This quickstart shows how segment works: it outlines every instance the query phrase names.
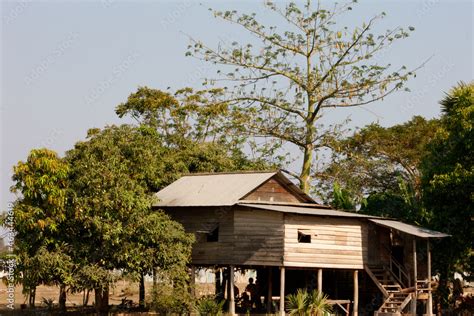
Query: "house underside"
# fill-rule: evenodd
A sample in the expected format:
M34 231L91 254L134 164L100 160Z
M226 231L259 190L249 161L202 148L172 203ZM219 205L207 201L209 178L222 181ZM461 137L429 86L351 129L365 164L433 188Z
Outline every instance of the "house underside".
M415 316L417 304L431 316L431 254L429 243L430 238L441 238L447 235L387 219L334 210L316 203L279 172L264 173L216 174L183 177L157 194L160 200L155 207L165 210L174 220L181 223L187 231L195 234L197 241L193 248L191 265L193 270L198 267L212 267L218 272L225 271L216 287L221 292L226 292L230 314L245 312L248 306L241 306L241 297L234 296L234 273L236 269L256 269L259 291L258 302L253 302L251 312L277 312L285 314L285 296L299 289L318 289L325 292L341 315L400 315L405 312ZM222 291L222 285L228 290Z

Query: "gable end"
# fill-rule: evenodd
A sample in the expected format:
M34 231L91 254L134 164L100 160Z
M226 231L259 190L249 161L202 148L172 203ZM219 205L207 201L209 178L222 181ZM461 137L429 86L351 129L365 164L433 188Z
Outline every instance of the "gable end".
M300 196L291 191L287 186L283 184L274 177L272 177L264 183L252 191L240 200L253 201L278 202L296 203L307 202Z

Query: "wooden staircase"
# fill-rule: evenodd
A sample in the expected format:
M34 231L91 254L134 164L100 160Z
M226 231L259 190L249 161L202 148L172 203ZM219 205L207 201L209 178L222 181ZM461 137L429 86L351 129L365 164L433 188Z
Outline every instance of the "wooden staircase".
M384 296L384 301L381 307L374 314L374 316L397 316L404 315L403 312L406 307L411 300L413 295L410 290L403 287L392 272L387 267L379 266L366 266L365 270L380 290Z

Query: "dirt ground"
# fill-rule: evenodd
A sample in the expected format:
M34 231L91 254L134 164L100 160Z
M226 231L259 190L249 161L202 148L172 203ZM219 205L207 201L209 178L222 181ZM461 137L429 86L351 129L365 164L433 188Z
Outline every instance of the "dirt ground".
M129 299L138 304L138 283L134 283L127 281L118 281L113 288L110 289L110 294L109 303L112 305L119 305L124 298ZM45 306L44 299L52 299L56 305L58 303L59 291L59 287L47 286L38 286L36 294L36 306ZM210 283L196 283L196 294L198 297L215 293L214 292L214 284ZM66 302L67 306L82 306L84 292L74 294L68 293ZM15 309L19 309L21 304L26 304L27 302L26 298L22 293L22 287L20 285L15 288ZM2 282L0 285L0 310L6 308L7 304L7 287ZM151 290L152 282L145 282L146 294ZM89 296L89 305L92 305L94 301L94 294L92 291ZM241 292L245 288L246 284L237 284Z
M110 293L110 304L115 305L120 304L123 298L131 299L138 302L138 285L124 281L117 282L115 287L111 288ZM36 305L40 306L44 304L44 299L52 299L56 303L58 302L59 292L59 288L52 286L39 286L36 291ZM84 292L72 294L68 292L67 299L67 306L82 306ZM27 299L22 293L22 287L20 285L15 288L15 309L20 307L21 304L27 304ZM0 308L6 307L7 301L7 288L3 283L0 287ZM92 292L89 296L89 305L94 301L94 293ZM151 285L146 284L146 288Z

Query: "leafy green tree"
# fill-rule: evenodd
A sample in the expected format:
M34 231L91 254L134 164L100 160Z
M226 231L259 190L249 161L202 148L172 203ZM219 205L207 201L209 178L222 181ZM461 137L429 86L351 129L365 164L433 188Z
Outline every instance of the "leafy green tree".
M108 304L108 286L113 279L109 275L113 269L122 269L129 273L141 276L153 267L176 272L189 261L192 239L181 226L162 214L152 211L153 194L166 184L168 179L165 175L174 172L174 162L166 156L166 150L162 147L160 138L155 130L145 126L137 127L124 125L108 127L102 130L90 130L87 141L77 143L74 149L67 152L66 158L71 167L71 186L75 194L74 208L76 215L77 225L71 226L72 234L79 239L74 250L81 267L91 266L104 272L104 278L92 282L95 286L96 301L99 309L106 309ZM81 272L87 273L87 269Z
M242 145L245 140L239 133L233 133L229 125L229 104L222 100L223 90L215 89L196 91L190 88L180 89L173 94L156 89L145 87L139 87L135 93L131 93L126 102L119 104L116 108L116 114L121 118L127 116L131 117L141 125L148 126L156 130L159 136L162 146L170 150L169 157L177 164L175 168L185 172L214 172L252 169L257 170L268 168L276 164L269 162L270 158L278 163L278 156L275 160L274 148L257 145L251 142L249 147L252 153L252 158L248 158L243 152ZM175 177L176 172L170 172Z
M145 306L145 296L144 275L149 274L160 274L161 279L172 281L174 288L180 288L186 291L187 273L186 275L187 268L191 255L192 244L194 243L194 236L186 233L180 223L174 221L167 215L161 211L153 211L132 221L135 223L134 229L130 231L128 238L124 240L124 247L123 251L127 257L127 270L138 275L140 280L140 305Z
M26 162L21 161L14 167L12 192L18 195L13 207L14 217L14 228L16 235L14 249L18 262L18 271L22 272L22 281L24 293L29 296L29 303L33 308L35 301L35 295L36 287L41 284L55 284L61 286L61 295L59 300L61 307L65 308L65 286L72 284L72 264L71 259L67 254L64 244L66 240L65 229L65 222L69 215L67 211L69 178L69 165L54 152L47 149L35 149L30 152Z
M421 176L419 165L424 154L426 144L432 140L439 124L438 119L427 120L419 116L415 116L408 122L385 128L377 124L371 124L357 131L349 137L333 140L331 147L333 148L331 162L326 169L314 176L319 180L318 195L328 198L333 183L337 182L351 194L359 204L365 196L374 192L384 192L393 191L398 194L406 190L401 183L405 183L417 198L421 198Z
M443 114L441 120L441 126L428 146L428 152L424 158L421 167L422 173L423 199L426 206L432 213L432 221L431 226L435 229L451 234L452 237L441 241L436 245L435 268L440 274L440 293L442 305L447 305L447 282L453 279L453 271L463 272L472 278L473 274L473 255L472 242L474 238L473 221L474 189L474 166L473 162L474 152L474 83L467 84L461 83L450 92L441 102Z
M206 80L211 84L230 82L224 91L233 116L233 126L244 135L276 139L281 142L295 145L303 154L301 171L297 176L304 191L309 193L315 151L328 146L326 139L327 133L319 124L326 109L354 107L381 100L389 94L402 88L404 83L413 73L403 66L394 68L373 58L377 53L385 49L397 40L408 36L408 32L399 27L379 34L372 33L375 23L383 17L383 13L352 29L335 26L339 16L351 10L351 4L336 5L328 10L319 3L315 6L309 1L301 8L293 2L282 9L268 0L265 6L286 24L285 29L265 25L257 20L256 14L239 14L235 11L213 12L216 17L241 27L256 39L258 46L235 42L221 43L216 49L192 39L187 54L220 66L218 78Z
M225 140L228 136L224 130L225 119L228 114L228 108L226 103L217 99L222 95L222 89L215 89L196 91L190 88L180 89L173 94L172 93L146 87L139 87L135 93L130 94L126 102L119 104L116 108L116 114L120 117L129 116L136 120L138 123L150 126L156 129L162 140L164 146L173 147L180 147L191 143L216 142Z
M371 124L354 133L350 137L333 140L332 146L333 150L331 162L323 171L315 175L318 179L317 194L327 201L337 201L339 194L335 187L331 192L331 185L335 183L340 184L339 190L345 192L344 199L354 206L348 208L353 210L360 205L360 211L366 214L398 218L408 222L425 225L429 222L430 214L423 206L421 184L421 173L419 165L426 151L425 147L433 138L439 123L438 119L427 120L416 115L408 122L385 128L377 124Z
M354 202L354 200L348 191L340 187L340 185L336 182L333 187L333 199L332 206L337 209L347 210L351 211L355 211L356 206Z

